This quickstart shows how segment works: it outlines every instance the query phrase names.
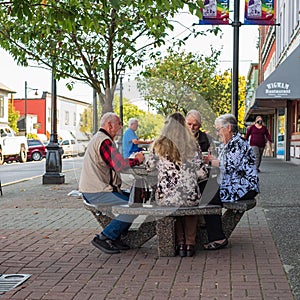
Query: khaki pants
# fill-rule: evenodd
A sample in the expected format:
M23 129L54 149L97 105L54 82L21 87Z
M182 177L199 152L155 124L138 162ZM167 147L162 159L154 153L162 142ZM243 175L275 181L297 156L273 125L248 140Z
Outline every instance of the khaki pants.
M175 227L177 243L184 243L188 245L195 245L196 243L197 224L198 220L198 216L196 215L194 216L190 216L178 217L176 218Z

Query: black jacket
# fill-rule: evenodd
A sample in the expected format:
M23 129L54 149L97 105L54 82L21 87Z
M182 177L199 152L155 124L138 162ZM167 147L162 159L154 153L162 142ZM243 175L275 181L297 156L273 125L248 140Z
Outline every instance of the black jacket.
M203 152L208 152L208 150L210 146L209 138L208 137L206 133L201 131L200 129L197 134L195 136L197 140L202 151Z

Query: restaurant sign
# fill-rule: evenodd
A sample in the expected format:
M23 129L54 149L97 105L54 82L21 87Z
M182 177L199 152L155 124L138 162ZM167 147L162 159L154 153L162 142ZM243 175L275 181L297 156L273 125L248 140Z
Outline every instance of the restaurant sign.
M288 83L280 82L271 82L267 84L266 83L266 87L265 91L266 95L275 97L284 97L290 95L291 91L290 89L290 85Z

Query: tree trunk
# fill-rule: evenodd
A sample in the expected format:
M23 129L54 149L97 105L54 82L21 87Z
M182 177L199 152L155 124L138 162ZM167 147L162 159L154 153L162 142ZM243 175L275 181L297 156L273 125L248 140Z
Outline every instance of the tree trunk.
M102 115L106 113L107 112L112 112L114 111L113 106L113 94L108 88L105 92L105 102L102 106Z

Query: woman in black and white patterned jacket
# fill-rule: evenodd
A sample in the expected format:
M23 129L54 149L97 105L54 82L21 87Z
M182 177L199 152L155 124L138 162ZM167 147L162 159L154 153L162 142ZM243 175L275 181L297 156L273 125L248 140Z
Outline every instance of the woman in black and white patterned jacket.
M259 192L259 180L255 163L255 156L253 151L248 142L244 140L238 131L237 120L232 114L225 114L218 117L215 121L215 128L220 139L224 145L217 159L211 156L204 157L204 161L213 167L218 167L220 170L220 174L218 179L219 185L219 189L210 204L222 205L222 202L231 202L248 199L253 199ZM205 216L207 228L209 243L205 245L205 249L210 250L215 250L225 247L228 243L222 229L221 216L217 215Z

